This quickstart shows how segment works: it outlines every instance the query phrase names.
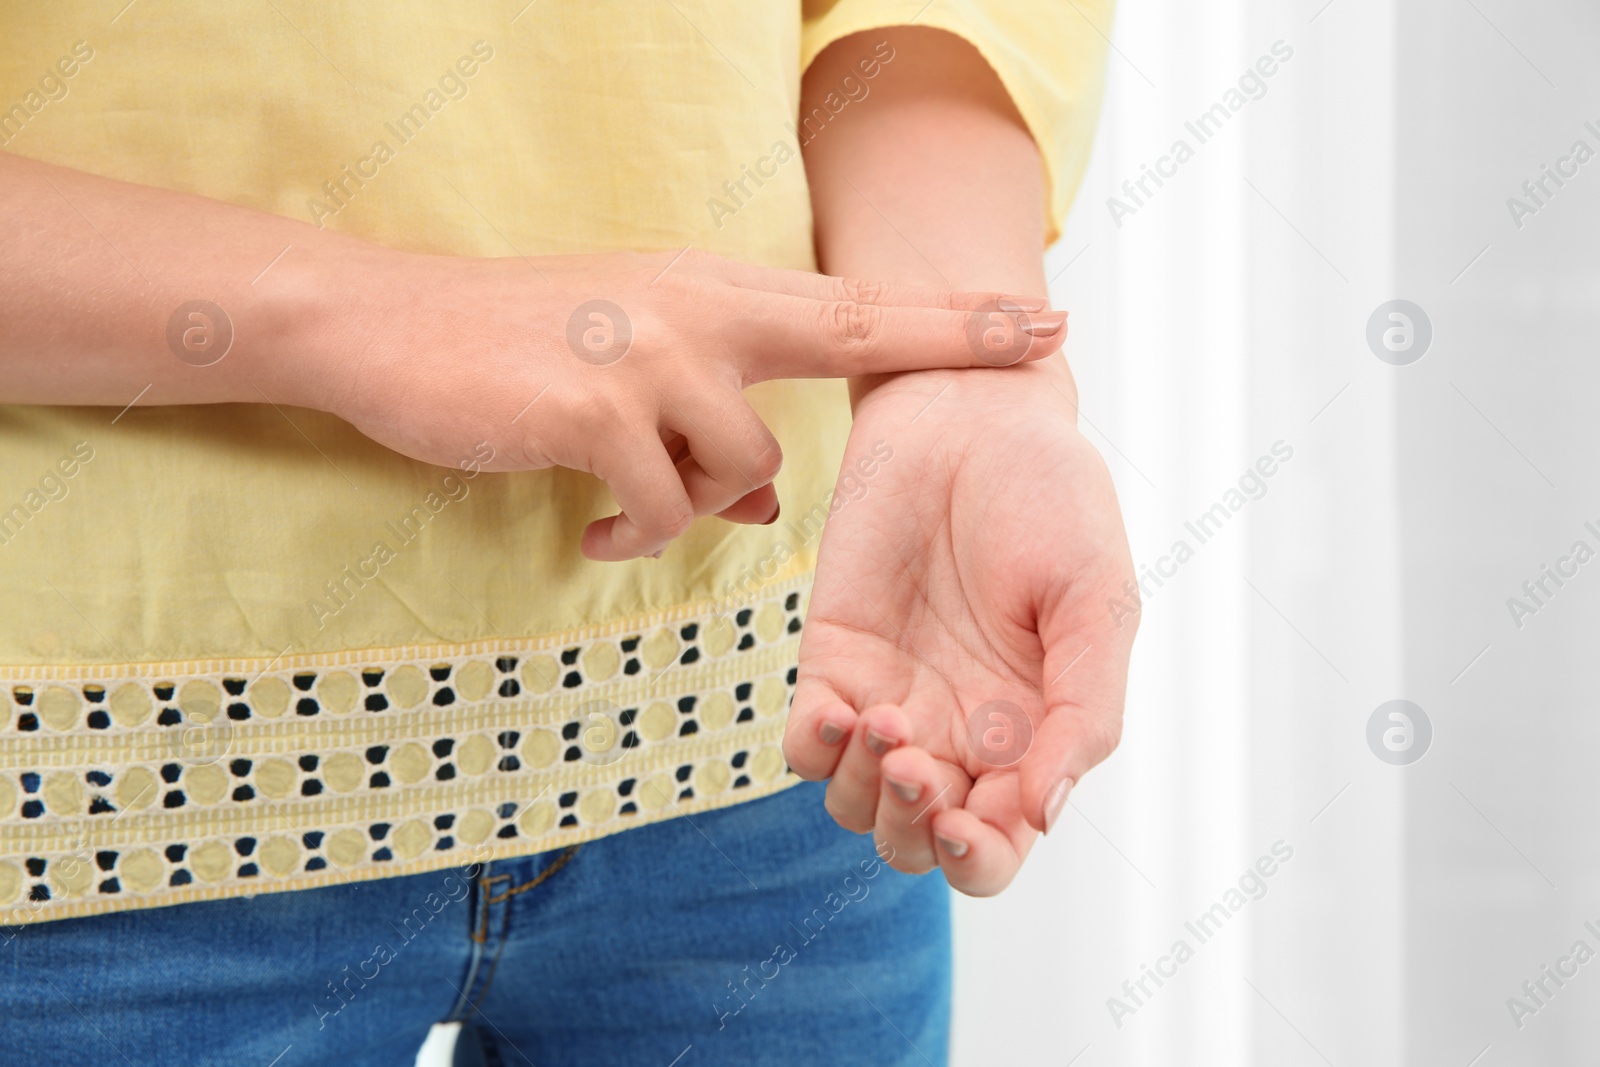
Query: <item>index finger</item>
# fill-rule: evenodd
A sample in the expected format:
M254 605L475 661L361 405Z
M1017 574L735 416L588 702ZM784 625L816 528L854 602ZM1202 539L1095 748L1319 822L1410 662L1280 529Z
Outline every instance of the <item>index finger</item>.
M988 307L999 307L1027 312L1043 312L1048 306L1048 299L1039 296L988 291L969 291L933 288L904 284L830 275L807 271L770 267L724 259L711 275L734 286L821 301L845 301L883 306L915 306L956 310L976 310Z
M741 290L734 313L724 318L733 334L724 340L738 355L747 383L777 378L851 377L859 375L942 368L1000 367L1042 359L1058 351L1066 338L1066 311L1026 311L1014 303L988 299L973 307L934 307L865 303L853 300L816 300L784 294Z

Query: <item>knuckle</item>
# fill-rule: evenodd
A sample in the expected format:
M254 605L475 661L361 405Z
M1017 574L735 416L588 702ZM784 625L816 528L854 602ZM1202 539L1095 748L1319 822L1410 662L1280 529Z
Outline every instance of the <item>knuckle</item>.
M807 753L805 744L792 734L785 737L781 745L781 749L785 762L793 773L803 779L812 781L825 780L829 775L824 763L814 758L812 753Z
M952 888L966 896L979 899L991 898L998 895L1009 886L1012 879L1009 875L1001 878L993 878L976 882L958 884L952 880Z
M783 459L782 447L769 435L756 445L751 455L752 477L759 486L771 482L782 469Z
M628 425L629 413L618 395L605 390L593 389L572 404L572 414L577 427L583 433L609 436L618 425Z
M883 328L883 309L875 305L850 301L836 301L825 306L825 333L836 348L848 351L864 348L880 336Z
M680 499L668 507L656 520L655 531L670 539L676 538L685 532L694 520L695 516L692 504L686 499Z
M786 734L781 743L780 749L786 765L798 776L810 780L814 777L810 770L808 758L801 745L797 744L793 737L791 724L791 728Z
M882 282L853 278L840 278L839 285L842 301L867 305L878 305L884 302L889 292L889 286Z
M825 798L824 805L825 809L841 827L854 833L863 834L874 828L871 819L863 819L859 814L840 802L833 794L831 788Z
M932 870L935 864L931 862L921 861L913 861L900 852L896 852L887 862L890 867L898 872L913 875L923 875Z
M543 470L557 464L543 441L543 435L538 429L529 429L514 439L508 451L507 461L510 469L525 470ZM485 470L501 469L495 465L490 465Z
M888 857L882 860L892 868L905 875L924 875L937 866L930 857L908 857L906 852L895 848L884 841L874 841L875 850L879 856L883 856L883 849L888 849Z

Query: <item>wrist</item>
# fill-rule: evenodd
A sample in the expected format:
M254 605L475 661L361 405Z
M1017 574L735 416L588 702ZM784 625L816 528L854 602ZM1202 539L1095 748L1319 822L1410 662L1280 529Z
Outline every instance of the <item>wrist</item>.
M410 255L358 241L340 238L289 253L258 286L261 290L251 308L252 323L262 341L258 356L244 368L250 380L244 384L241 399L250 402L270 401L342 415L355 392L360 366L368 359L374 328L383 316L378 306L384 293L391 293Z
M858 418L879 398L886 398L908 391L933 395L948 387L959 387L965 397L980 401L1019 405L1055 407L1075 423L1077 415L1078 391L1069 364L1063 355L1057 354L1042 360L1016 366L997 368L940 369L858 377L848 380L852 410Z

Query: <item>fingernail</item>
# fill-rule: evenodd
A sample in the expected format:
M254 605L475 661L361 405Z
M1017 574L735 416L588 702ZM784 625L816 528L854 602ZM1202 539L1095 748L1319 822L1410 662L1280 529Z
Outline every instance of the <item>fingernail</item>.
M909 804L917 802L922 792L920 784L902 781L884 774L885 780L898 798Z
M1038 312L1044 310L1048 303L1044 299L1029 297L1007 297L998 300L998 309L1006 313L1029 312Z
M1053 336L1063 328L1067 319L1067 312L1052 312L1047 316L1027 322L1020 327L1022 331L1032 336L1041 337Z
M649 558L658 559L662 558L665 549L659 550L654 553L650 554Z
M866 745L873 754L881 757L897 745L898 741L878 734L869 730L865 740Z
M781 511L781 502L775 502L774 508L770 517L761 524L764 525L770 525L776 522L780 515Z
M967 852L969 847L967 842L937 834L935 836L939 843L955 858L962 858Z
M847 735L847 731L830 721L823 721L818 728L819 739L826 745L835 745Z
M1067 777L1057 782L1048 792L1045 799L1045 833L1048 834L1054 827L1065 805L1069 793L1074 784L1074 779Z

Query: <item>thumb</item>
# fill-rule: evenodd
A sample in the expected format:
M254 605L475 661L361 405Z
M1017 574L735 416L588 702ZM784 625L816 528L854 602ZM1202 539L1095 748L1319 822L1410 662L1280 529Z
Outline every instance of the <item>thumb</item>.
M1031 826L1047 833L1057 822L1071 790L1086 773L1110 755L1120 740L1127 675L1134 626L1083 625L1083 614L1103 618L1092 604L1102 603L1103 598L1083 597L1093 603L1064 607L1040 619L1040 635L1045 647L1043 682L1045 717L1020 765L1021 810Z

